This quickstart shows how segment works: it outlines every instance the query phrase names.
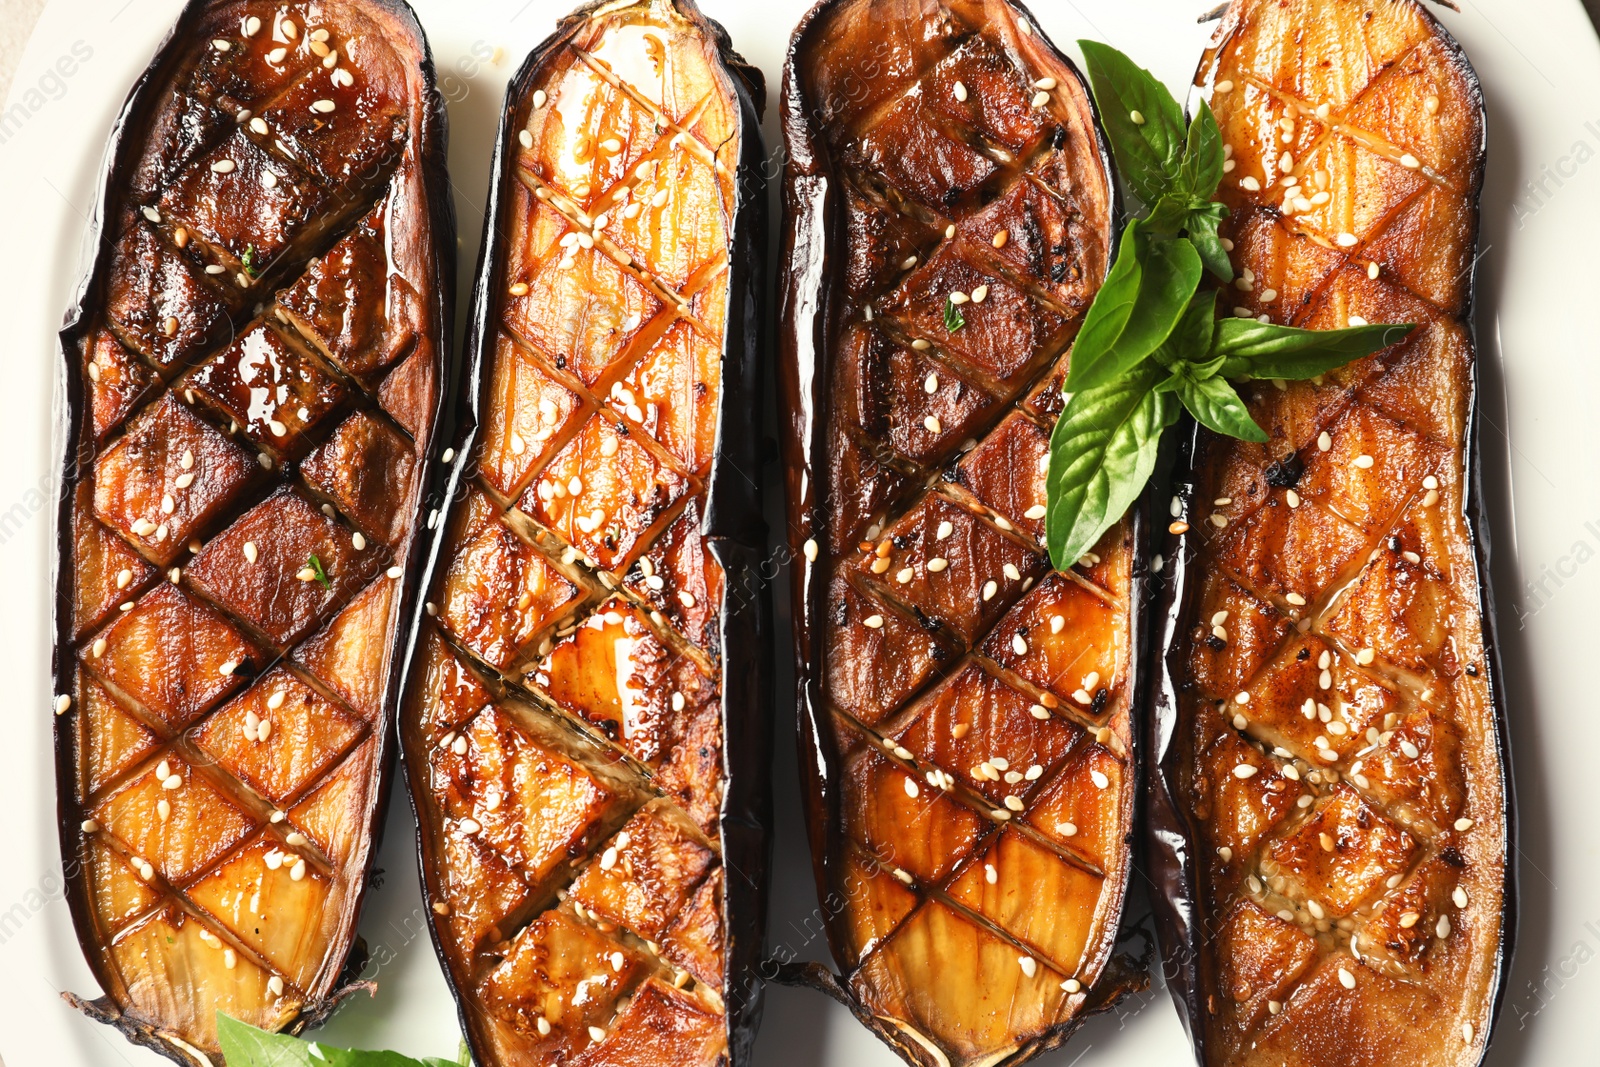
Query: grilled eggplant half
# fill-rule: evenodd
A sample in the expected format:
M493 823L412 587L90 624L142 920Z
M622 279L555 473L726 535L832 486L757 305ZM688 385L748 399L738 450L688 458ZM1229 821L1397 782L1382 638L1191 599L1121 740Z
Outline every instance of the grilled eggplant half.
M1459 45L1413 0L1235 0L1226 12L1195 83L1208 93L1235 164L1222 186L1239 285L1228 297L1239 313L1316 329L1379 321L1418 324L1406 341L1314 381L1252 386L1245 399L1271 441L1257 445L1195 431L1181 460L1175 513L1189 528L1170 545L1163 669L1152 719L1151 853L1164 900L1162 938L1174 992L1203 1064L1344 1067L1402 1062L1463 1067L1481 1061L1498 1008L1513 932L1511 791L1494 657L1476 454L1474 351L1469 319L1484 143L1482 95Z
M472 364L424 625L409 675L401 729L434 934L478 1064L701 1065L747 1062L759 1005L755 974L764 920L769 739L765 600L758 569L764 533L756 490L756 399L765 192L758 177L760 77L733 54L722 30L687 0L622 0L580 10L529 57L507 91L468 346Z
M184 1064L215 1056L217 1011L274 1031L314 1025L340 998L374 846L400 673L396 636L414 601L421 463L432 447L452 295L453 221L444 173L445 136L426 39L408 7L388 0L286 3L191 2L131 95L116 126L98 221L98 253L62 336L68 404L59 528L55 659L60 832L73 916L85 955L106 994L80 1008Z
M1137 766L1132 728L1143 581L1137 517L1124 520L1069 572L1053 572L1042 546L1049 433L1061 408L1068 347L1107 269L1116 206L1108 156L1082 79L1021 8L1003 1L829 0L813 10L794 36L784 87L786 246L783 349L790 532L793 539L802 764L815 873L840 977L815 964L785 972L836 996L910 1064L1016 1064L1064 1041L1083 1016L1123 987L1107 973L1129 874Z

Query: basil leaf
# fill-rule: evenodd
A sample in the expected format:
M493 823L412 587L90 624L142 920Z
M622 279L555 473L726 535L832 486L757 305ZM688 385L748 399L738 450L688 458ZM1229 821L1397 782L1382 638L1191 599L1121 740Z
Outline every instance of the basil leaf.
M1143 204L1152 205L1177 183L1185 133L1180 107L1164 85L1118 50L1095 41L1080 41L1095 99L1123 179Z
M1413 324L1369 325L1324 331L1308 330L1237 318L1227 318L1218 322L1211 348L1211 355L1225 357L1222 374L1228 378L1250 377L1295 380L1313 378L1403 340L1414 328Z
M1204 426L1218 433L1252 442L1265 442L1270 438L1253 419L1232 385L1222 377L1192 373L1185 367L1181 367L1157 387L1158 394L1175 393L1189 412Z
M1204 376L1212 376L1220 370L1222 359L1208 357L1216 324L1215 310L1216 290L1201 290L1192 296L1169 336L1151 355L1158 364L1171 369L1182 366L1187 373L1195 374L1200 366L1213 367Z
M1185 148L1180 168L1180 180L1184 191L1197 200L1208 201L1214 196L1223 175L1224 156L1221 133L1214 115L1206 102L1202 100L1198 111L1193 118L1188 129Z
M216 1017L219 1044L229 1067L458 1067L463 1061L432 1057L419 1060L395 1052L342 1049L311 1042L287 1035L263 1031L219 1012Z
M320 1062L313 1057L311 1044L290 1036L263 1031L219 1012L216 1017L219 1045L229 1067L320 1067Z
M1059 569L1068 570L1119 519L1138 496L1154 469L1161 433L1176 420L1177 405L1173 397L1153 391L1163 372L1147 362L1128 374L1115 378L1109 384L1073 393L1052 433L1048 478L1047 541L1053 564Z
M1143 221L1135 220L1126 226L1115 262L1089 310L1073 346L1067 388L1074 393L1108 383L1130 370L1165 341L1195 292L1204 271L1199 256L1186 238L1158 239L1147 233Z
M1216 277L1225 282L1231 282L1234 276L1231 260L1221 242L1218 230L1221 219L1227 215L1227 208L1222 204L1211 202L1204 207L1191 211L1183 222L1186 235L1195 248L1207 270Z

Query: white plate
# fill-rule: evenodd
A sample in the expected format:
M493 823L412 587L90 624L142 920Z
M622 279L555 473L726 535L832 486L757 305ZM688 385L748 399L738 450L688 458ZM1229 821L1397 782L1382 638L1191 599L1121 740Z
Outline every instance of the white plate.
M1520 810L1522 907L1518 957L1490 1064L1594 1063L1600 981L1600 849L1593 790L1600 733L1595 666L1600 558L1600 357L1595 341L1600 259L1600 46L1578 0L1462 0L1463 13L1440 12L1476 64L1489 106L1490 158L1485 196L1478 321L1484 387L1484 453ZM0 396L16 406L0 423L0 572L12 589L0 627L0 676L15 685L5 713L11 761L0 778L0 1056L13 1067L165 1063L68 1008L58 991L95 993L61 897L48 706L55 331L80 275L87 216L99 183L104 139L126 93L181 5L181 0L54 0L32 36L0 124L0 299L7 321L0 357ZM450 159L459 221L463 292L477 253L489 149L506 79L567 9L566 0L417 0L450 102ZM361 929L377 961L378 996L351 1003L318 1035L331 1043L454 1055L457 1021L423 926L408 805L396 797L380 862L388 877L369 898ZM1038 0L1040 21L1060 45L1091 36L1125 49L1182 93L1209 31L1193 21L1213 0L1106 0L1090 9L1068 0ZM761 1065L891 1065L899 1062L831 1001L811 991L772 988L758 1050ZM780 804L769 942L826 960L796 795L788 679L780 679L776 787ZM1037 1061L1049 1067L1190 1063L1176 1015L1160 986L1087 1026L1067 1048ZM789 34L810 0L702 0L776 92Z

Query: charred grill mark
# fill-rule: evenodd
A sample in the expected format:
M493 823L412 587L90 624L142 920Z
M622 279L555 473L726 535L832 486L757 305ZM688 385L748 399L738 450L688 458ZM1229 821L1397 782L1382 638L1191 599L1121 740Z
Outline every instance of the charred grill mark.
M1305 1063L1302 1040L1331 1011L1346 1019L1317 1055L1337 1057L1380 1044L1428 1063L1476 1064L1486 1048L1496 985L1504 963L1506 813L1497 693L1476 668L1486 628L1467 488L1474 460L1465 453L1473 378L1471 336L1464 322L1482 157L1481 96L1459 47L1415 3L1334 11L1312 0L1288 5L1233 4L1196 79L1210 90L1232 163L1222 186L1239 279L1235 312L1321 329L1366 321L1419 323L1408 342L1312 382L1254 388L1245 399L1273 439L1260 447L1196 434L1191 458L1196 485L1175 513L1212 519L1191 525L1195 554L1173 609L1194 613L1177 662L1178 730L1167 795L1182 797L1178 819L1194 842L1197 924L1213 931L1181 976L1190 1002L1208 1005L1195 1027L1203 1063ZM1361 39L1349 67L1313 66L1313 37ZM1281 38L1299 42L1289 53L1257 46Z
M747 1058L753 994L745 935L759 915L760 870L741 824L753 818L739 761L756 707L735 707L754 637L735 628L754 589L738 544L715 530L718 455L741 444L720 439L751 353L737 349L732 316L743 313L739 253L759 218L739 187L753 156L752 88L694 5L641 3L578 13L528 59L508 94L504 155L475 335L483 371L465 397L464 425L477 424L447 455L464 490L440 527L441 558L401 726L417 808L424 884L443 957L478 1062L708 1064Z
M106 180L106 235L87 293L61 340L84 397L71 414L80 460L67 477L72 534L63 538L57 668L67 700L57 730L60 791L80 816L62 829L64 854L85 859L70 899L81 944L107 995L80 1008L184 1065L216 1050L213 1008L273 1030L314 1026L336 1003L367 875L393 685L389 669L422 492L413 471L430 444L448 314L449 235L432 211L442 176L442 132L422 66L425 44L414 20L382 3L276 7L245 1L191 4L125 110L120 148ZM404 364L417 407L398 415L369 379L339 363L348 351L319 330L364 317L377 325L362 336L379 355L360 374ZM358 231L388 233L356 256L340 253ZM295 297L314 274L323 289Z
M828 767L812 768L810 819L820 882L852 902L828 927L845 997L877 1033L910 1063L1019 1063L1066 1039L1106 961L1130 861L1132 646L1137 626L1132 520L1066 574L1051 573L1041 547L1051 404L1023 399L1058 391L1065 350L1108 262L1112 194L1087 100L1076 74L1007 4L955 4L930 15L917 6L845 2L822 5L798 31L788 65L790 303L807 301L820 274L826 310L814 334L801 325L786 339L793 457L827 456L812 488L821 508L790 499L806 565L797 572L797 600L815 605L796 626L809 703L803 750L828 753ZM832 220L798 197L816 181L839 190ZM857 86L862 55L883 73ZM945 307L959 309L965 324L949 330Z

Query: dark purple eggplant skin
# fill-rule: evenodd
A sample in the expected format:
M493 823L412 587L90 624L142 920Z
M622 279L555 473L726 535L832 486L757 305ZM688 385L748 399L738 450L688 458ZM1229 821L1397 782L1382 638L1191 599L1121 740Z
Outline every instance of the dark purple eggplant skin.
M739 99L742 154L737 181L738 203L731 231L729 307L722 357L722 386L716 450L707 480L703 536L727 577L719 627L723 780L728 784L719 819L727 878L722 922L729 948L725 994L730 1065L750 1064L765 991L760 968L768 905L772 807L768 768L771 758L771 698L770 579L760 484L760 399L764 385L763 348L766 304L767 192L760 120L767 99L763 74L736 54L724 27L700 13L693 0L676 0L679 8L702 20L717 45ZM494 341L496 296L504 290L505 249L516 158L515 113L546 59L564 47L605 0L597 0L572 11L526 58L507 86L494 146L480 248L449 440L455 452L435 496L442 499L420 586L428 589L445 558L453 510L467 498ZM429 897L434 860L422 825L428 768L403 757L411 809L418 822L417 856L424 897ZM477 1054L478 1037L447 959L441 917L430 910L430 934L465 1035ZM403 693L420 665L415 641L420 614L400 673Z
M794 29L785 62L780 119L786 151L782 182L783 225L778 284L779 364L778 400L789 540L797 742L802 800L819 902L836 899L827 868L829 826L837 825L839 794L830 774L839 762L826 726L828 712L822 696L822 628L826 619L826 579L819 564L807 558L803 545L812 538L822 541L828 525L825 514L826 431L832 364L830 343L845 296L843 291L846 213L841 204L823 131L816 126L796 73L813 26L841 0L818 0ZM1079 1014L1022 1046L1003 1063L1021 1063L1064 1045L1089 1016L1111 1009L1122 997L1147 988L1152 946L1140 931L1121 930L1117 950ZM1148 492L1128 512L1134 556L1128 597L1131 605L1131 684L1135 712L1145 704L1152 677L1143 656L1149 642L1151 587L1147 564L1151 506ZM812 988L841 1003L869 1031L912 1063L904 1035L864 1008L838 973L821 963L783 959L766 960L763 973L778 983ZM1112 155L1091 96L1099 160L1108 177L1112 231L1120 232L1125 212ZM1009 0L1019 22L1028 24L1035 39L1050 48L1050 39L1025 3ZM1140 783L1146 773L1141 731L1135 722L1130 767ZM1078 67L1058 51L1055 58L1076 75ZM1136 788L1136 804L1142 804L1143 786ZM1126 847L1134 848L1136 829Z
M83 382L77 370L79 354L93 327L94 309L104 303L113 255L112 231L127 194L140 147L184 50L197 45L197 29L215 0L188 0L148 65L131 88L107 137L102 180L87 228L92 256L59 330L58 387L63 400L53 434L60 445L60 489L54 519L55 558L51 671L57 692L70 692L73 665L73 506L80 479L87 473L89 410ZM422 125L413 131L433 242L423 250L434 286L425 299L435 324L433 401L427 413L430 440L419 443L419 456L431 452L452 371L450 355L456 292L455 214L447 170L448 121L431 48L420 21L406 0L361 0L368 8L393 21L418 52L425 97L414 104ZM63 860L67 904L85 957L104 989L108 984L93 951L94 924L78 847L80 810L75 795L74 715L57 715L54 726L58 842ZM382 713L373 731L380 784L364 834L371 842L361 893L370 886L388 804L395 754L390 723L402 689L402 671L390 670ZM308 1004L287 1032L300 1033L321 1025L352 993L376 991L376 984L362 977L369 956L364 942L353 929L334 989L319 1002ZM116 1028L129 1040L186 1067L193 1067L193 1058L157 1034L149 1023L122 1015L107 996L90 1001L65 991L62 998L89 1016ZM409 536L394 632L396 664L409 653L421 607L423 536ZM425 486L408 518L408 530L421 532L429 508Z
M1206 995L1198 964L1207 937L1203 907L1198 895L1194 832L1179 800L1179 763L1183 760L1179 695L1185 678L1184 642L1198 608L1197 532L1187 528L1183 534L1164 533L1158 546L1165 564L1152 581L1154 661L1145 716L1147 771L1145 795L1144 861L1165 982L1200 1065L1210 1061L1204 1024ZM1473 544L1478 573L1477 604L1483 629L1485 671L1498 735L1500 772L1504 783L1506 856L1501 938L1487 1052L1502 1011L1515 952L1519 905L1517 847L1518 825L1509 722L1505 703L1493 588L1490 582L1491 526L1484 495L1477 360L1469 368L1464 516ZM1195 457L1205 430L1186 414L1179 424L1170 480L1172 498L1180 502L1183 514L1197 514ZM1462 315L1476 350L1477 341L1473 309L1480 228L1478 212L1473 212L1467 306ZM1482 99L1479 77L1448 30L1436 23L1438 32L1461 59L1460 66L1474 92ZM1482 189L1486 155L1480 150L1473 185ZM1222 19L1226 5L1208 14L1207 19Z

